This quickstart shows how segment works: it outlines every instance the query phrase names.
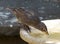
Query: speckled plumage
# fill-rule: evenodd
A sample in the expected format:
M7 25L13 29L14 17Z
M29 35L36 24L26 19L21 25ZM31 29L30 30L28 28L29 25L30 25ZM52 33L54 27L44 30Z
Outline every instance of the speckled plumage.
M31 26L44 32L48 33L47 30L46 25L40 21L40 19L36 16L35 15L33 10L32 12L27 10L27 12L25 9L21 8L8 8L13 12L11 13L15 14L19 22L19 23L23 23L24 25Z

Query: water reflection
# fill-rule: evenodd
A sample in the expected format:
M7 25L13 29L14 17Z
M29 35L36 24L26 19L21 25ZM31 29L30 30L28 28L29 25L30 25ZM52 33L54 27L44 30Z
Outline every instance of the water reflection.
M12 23L17 21L17 20L15 16L14 15L13 16L11 12L2 7L0 7L0 26L3 25L4 26L5 25L6 26L12 24L14 24Z
M12 23L10 26L11 27L13 27Z

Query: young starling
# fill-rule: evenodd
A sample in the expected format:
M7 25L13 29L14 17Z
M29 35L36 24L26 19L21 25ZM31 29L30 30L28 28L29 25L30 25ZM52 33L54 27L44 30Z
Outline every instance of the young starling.
M36 16L35 16L34 12L28 11L23 8L9 8L7 9L11 10L14 15L15 13L15 15L17 18L20 24L21 23L22 23L28 26L31 26L35 28L40 30L41 31L46 33L47 35L48 33L48 32L45 24L41 22L39 18Z

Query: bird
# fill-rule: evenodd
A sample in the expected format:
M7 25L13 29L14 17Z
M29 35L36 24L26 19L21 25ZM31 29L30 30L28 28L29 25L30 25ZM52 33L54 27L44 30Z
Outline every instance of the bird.
M18 22L23 24L27 26L31 26L36 28L37 29L38 29L44 33L48 34L48 32L45 24L42 22L41 21L34 13L34 11L32 11L32 12L27 10L23 8L6 8L8 9L15 15L18 20Z
M32 20L29 21L28 23L22 22L23 25L22 28L20 28L20 32L19 32L21 39L23 39L24 41L27 42L28 44L60 44L60 19L44 20L43 21L39 21L39 18L36 17L37 20L34 20L35 18L34 16ZM18 20L20 22L22 19L20 20L20 18L21 16L19 14L17 14L17 11L18 11L18 13L20 13L21 12L21 15L23 15L22 18L24 18L25 17L26 18L26 16L24 16L24 15L26 15L25 13L27 12L23 9L23 11L19 9L17 9L17 10L14 8L14 9L8 8L8 9L12 10L14 12L14 14L16 14L16 16ZM34 22L32 22L34 25L31 25L29 24L30 21L34 21ZM40 27L41 26L42 28L45 28L43 32L43 29L40 28L40 29L36 27ZM34 26L35 25L35 23L34 23L36 21L36 24L40 24L40 25ZM25 20L29 20L30 18L27 17L28 19L25 19ZM31 12L28 12L30 14ZM31 14L32 15L32 14ZM18 15L18 16L17 16ZM28 15L27 15L28 16ZM29 15L30 16L30 15ZM24 17L23 16L24 16ZM37 21L38 21L38 22ZM45 26L45 27L44 27ZM48 33L48 34L47 33Z
M20 37L29 44L60 44L60 19L52 19L50 20L45 20L41 21L46 24L45 25L47 26L47 28L49 35L45 35L47 34L42 32L43 31L39 32L41 31L31 26L29 26L31 31L32 32L26 32L28 31L24 29L27 29L27 27L21 28L20 33Z

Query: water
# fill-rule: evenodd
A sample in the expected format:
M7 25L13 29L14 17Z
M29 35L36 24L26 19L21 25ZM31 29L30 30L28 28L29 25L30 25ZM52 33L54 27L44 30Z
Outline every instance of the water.
M17 20L16 17L10 13L10 11L7 10L5 10L5 7L18 7L19 8L19 7L22 7L26 9L31 9L32 8L34 8L38 12L36 13L37 15L41 20L47 20L47 19L60 19L60 1L59 0L9 0L7 1L7 0L0 0L0 33L2 33L3 35L11 35L12 34L14 35L14 33L16 34L17 33L18 34L19 30L14 30L15 28L14 26L18 26L19 24L17 23ZM58 38L57 39L60 39L58 35L55 35L58 36ZM14 29L11 31L11 29ZM48 41L48 42L51 42L51 41ZM60 44L60 43L57 43L57 44ZM8 34L6 34L7 32ZM1 27L1 26L3 26ZM7 27L9 27L7 28ZM53 38L53 37L51 36ZM5 27L6 26L6 27ZM11 28L10 28L11 27ZM9 29L8 28L9 28ZM17 28L16 29L17 29ZM2 30L1 29L2 29ZM8 32L9 32L9 33ZM52 34L53 35L53 34Z

